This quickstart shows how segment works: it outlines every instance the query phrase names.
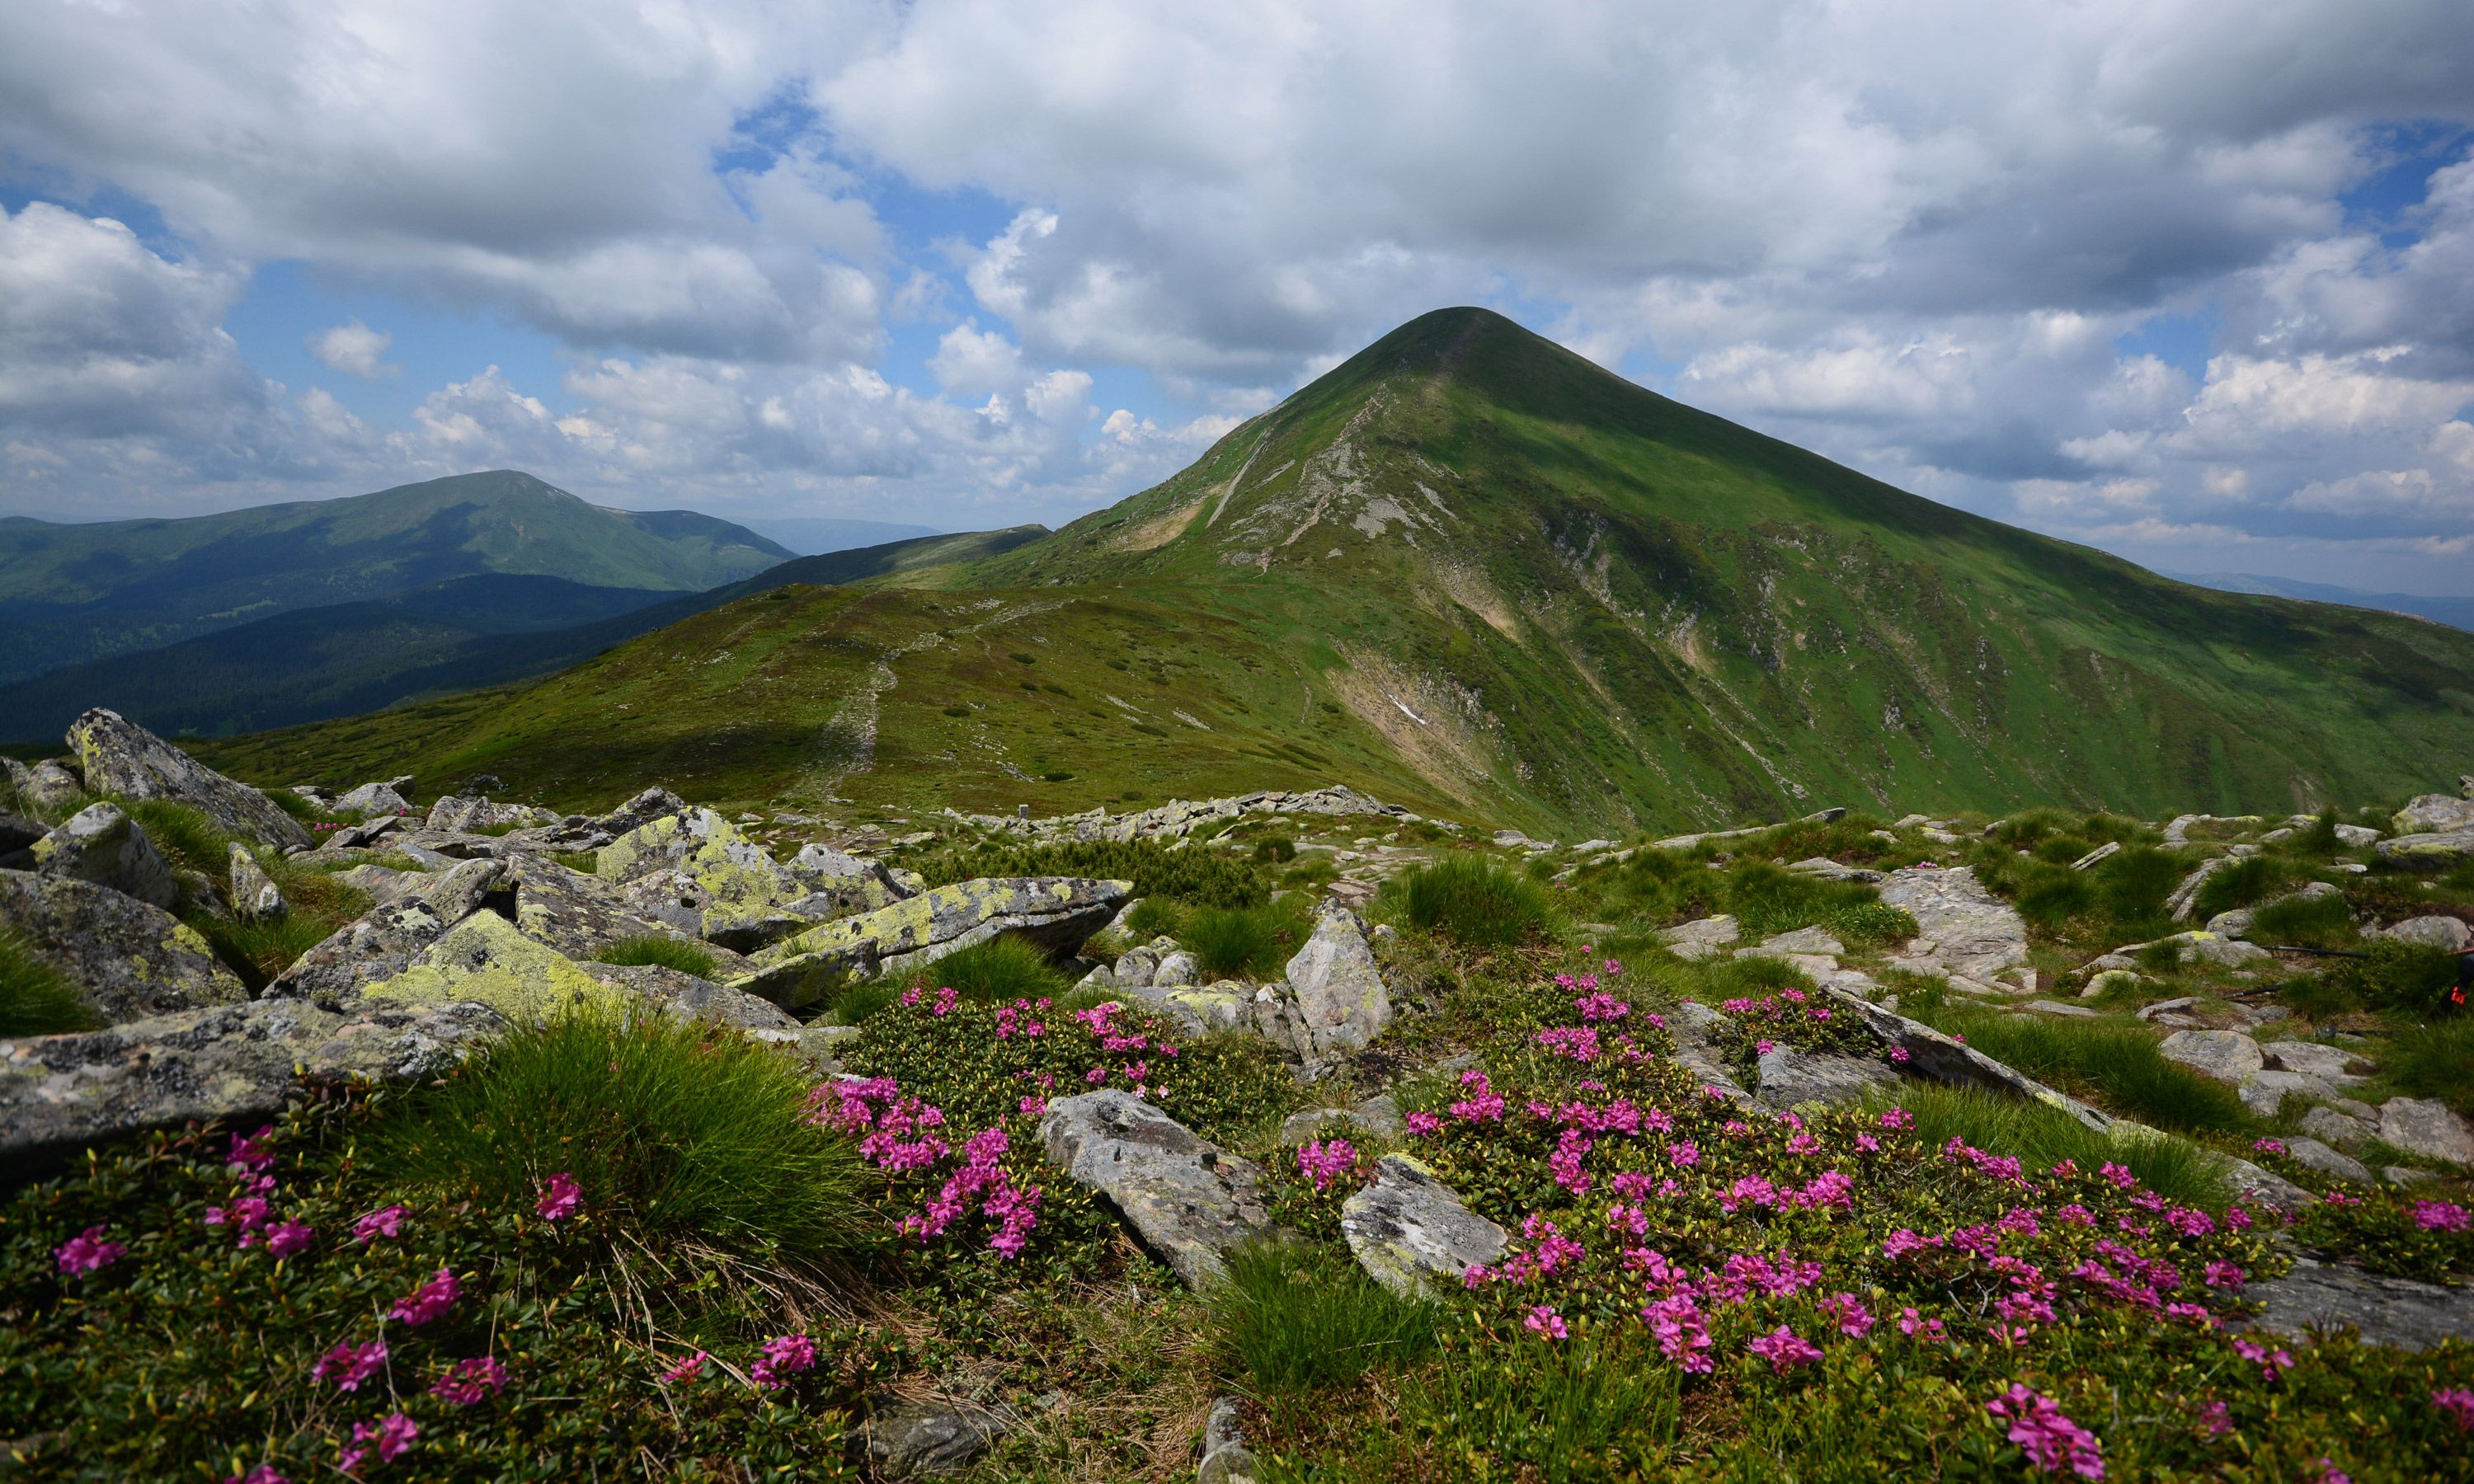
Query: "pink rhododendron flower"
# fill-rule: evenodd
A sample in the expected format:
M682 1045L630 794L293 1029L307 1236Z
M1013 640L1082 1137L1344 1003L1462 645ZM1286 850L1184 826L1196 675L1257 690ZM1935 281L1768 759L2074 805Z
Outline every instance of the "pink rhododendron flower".
M232 1135L226 1162L230 1168L254 1171L263 1171L274 1163L275 1156L258 1141L271 1137L275 1131L270 1123L250 1136Z
M538 1214L546 1220L555 1222L571 1217L581 1208L581 1187L570 1173L561 1172L550 1175L542 1185L543 1194L536 1207Z
M290 1257L307 1250L315 1243L314 1228L298 1221L289 1221L271 1227L267 1233L267 1246L274 1257L279 1259Z
M1560 1341L1568 1338L1566 1324L1552 1305L1540 1304L1533 1307L1524 1322L1525 1328Z
M2245 1282L2247 1275L2244 1269L2230 1261L2213 1260L2207 1264L2203 1274L2203 1282L2210 1286L2224 1287L2240 1287Z
M90 1274L120 1260L128 1252L124 1245L104 1237L107 1228L99 1225L91 1227L54 1249L59 1272L78 1275Z
M458 1361L431 1386L430 1393L449 1404L460 1407L472 1406L503 1390L511 1378L503 1366L496 1357L484 1356Z
M2420 1230L2463 1233L2469 1228L2469 1213L2465 1208L2452 1203L2438 1201L2416 1201L2412 1208L2412 1219Z
M750 1377L758 1386L769 1390L781 1387L788 1376L813 1369L816 1361L816 1348L812 1338L804 1334L789 1334L766 1341L762 1350L762 1357L749 1369Z
M2338 1468L2330 1458L2323 1455L2316 1462L2316 1467L2320 1471L2314 1484L2351 1484L2350 1476Z
M1842 1333L1855 1338L1862 1338L1874 1327L1876 1320L1855 1294L1842 1292L1823 1301L1819 1306L1823 1314L1833 1322Z
M342 1450L337 1467L342 1472L352 1475L364 1466L370 1452L375 1451L380 1462L391 1462L408 1450L420 1432L419 1425L403 1413L398 1412L389 1415L376 1425L355 1423L352 1432L352 1446Z
M2244 1358L2261 1364L2262 1380L2272 1383L2294 1363L2290 1352L2282 1349L2271 1350L2249 1341L2238 1339L2233 1342L2235 1351Z
M391 1309L393 1317L408 1326L419 1327L429 1324L447 1313L460 1293L458 1281L449 1268L443 1266L412 1295L397 1300Z
M384 1340L376 1340L363 1345L340 1342L311 1367L312 1378L330 1381L341 1391L355 1392L387 1362L389 1352Z
M2008 1422L2006 1436L2025 1450L2030 1463L2047 1473L2069 1471L2086 1479L2101 1479L2104 1475L2100 1440L2064 1415L2053 1401L2014 1381L2005 1396L1985 1404L1991 1415Z
M1897 1132L1911 1128L1914 1123L1913 1115L1903 1108L1893 1107L1879 1114L1878 1125L1885 1131Z
M2433 1405L2451 1418L2462 1429L2474 1433L2474 1389L2453 1388L2433 1391L2430 1395Z
M699 1378L710 1356L705 1351L698 1350L680 1360L664 1372L662 1379L665 1383L678 1383Z
M1749 1342L1748 1349L1754 1353L1767 1360L1775 1373L1783 1373L1796 1366L1811 1363L1822 1358L1822 1351L1799 1337L1787 1326L1782 1325L1773 1331Z
M1029 1115L1044 1115L1048 1106L1046 1100L1036 1095L1026 1095L1018 1102L1018 1113Z
M2207 1402L2200 1410L2200 1419L2204 1429L2209 1437L2218 1437L2232 1429L2228 1404L2220 1400Z
M1911 1060L1911 1054L1905 1046L1894 1046L1889 1053L1890 1060L1897 1064L1904 1065Z
M1904 1335L1938 1342L1947 1339L1944 1325L1940 1318L1924 1318L1917 1308L1910 1306L1903 1309L1898 1328Z
M261 1463L244 1474L227 1475L222 1484L290 1484L288 1478L279 1472L270 1464Z
M408 1209L398 1204L379 1209L361 1217L355 1223L353 1231L355 1242L366 1244L381 1236L391 1238L398 1236Z
M1406 1115L1406 1126L1409 1133L1419 1137L1432 1137L1441 1133L1443 1127L1443 1118L1429 1112L1416 1112Z
M1326 1193L1335 1180L1347 1173L1355 1164L1358 1153L1346 1139L1335 1138L1327 1142L1320 1141L1309 1142L1297 1152L1299 1170L1311 1180L1318 1193Z

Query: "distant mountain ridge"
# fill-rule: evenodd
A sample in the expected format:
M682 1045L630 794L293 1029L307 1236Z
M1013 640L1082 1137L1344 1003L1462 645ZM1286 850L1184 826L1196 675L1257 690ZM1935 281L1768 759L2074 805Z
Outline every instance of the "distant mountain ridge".
M58 525L23 517L0 518L0 681L25 679L63 665L164 645L301 609L383 599L465 576L488 573L550 577L592 588L700 591L750 576L793 556L789 550L742 527L688 511L632 512L596 506L521 471L497 470L423 482L358 496L269 506L192 517Z
M997 556L731 601L526 685L210 748L217 764L276 782L310 766L356 776L495 774L541 802L582 807L643 777L718 802L808 800L839 807L1064 813L1100 804L1346 782L1416 809L1589 833L1769 821L1831 803L1938 811L2035 802L2121 809L2284 810L2411 794L2474 735L2474 635L2388 612L2208 590L1928 500L1637 386L1489 311L1458 308L1420 316L1237 429L1168 481Z
M2164 571L2159 573L2183 582L2225 591L2278 596L2411 614L2474 633L2474 597L2456 598L2408 594L2366 592L2341 586L2256 574L2193 574Z
M890 543L943 534L934 527L868 519L835 517L779 517L748 520L747 527L802 556L817 555Z
M788 586L841 584L996 554L1049 534L1042 525L995 532L932 536L784 562L740 583L684 595L648 589L594 587L539 575L478 573L383 599L301 610L155 649L72 665L0 688L0 711L9 740L55 739L85 708L104 705L159 732L208 736L291 726L394 706L425 697L501 684L582 661L616 644L752 593Z

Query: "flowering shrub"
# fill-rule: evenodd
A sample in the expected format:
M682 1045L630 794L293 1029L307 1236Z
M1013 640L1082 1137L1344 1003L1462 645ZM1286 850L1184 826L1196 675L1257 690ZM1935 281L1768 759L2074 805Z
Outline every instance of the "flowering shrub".
M1718 1006L1731 1019L1713 1038L1745 1080L1751 1079L1758 1057L1776 1044L1806 1051L1879 1060L1882 1050L1858 1018L1831 998L1791 985L1762 995L1727 998Z
M2372 1271L2445 1284L2474 1273L2474 1214L2457 1203L2427 1198L2390 1186L2350 1187L2330 1191L2306 1211L2296 1230L2297 1238L2313 1248L2340 1253ZM2271 1159L2262 1161L2292 1178L2302 1173L2292 1161Z

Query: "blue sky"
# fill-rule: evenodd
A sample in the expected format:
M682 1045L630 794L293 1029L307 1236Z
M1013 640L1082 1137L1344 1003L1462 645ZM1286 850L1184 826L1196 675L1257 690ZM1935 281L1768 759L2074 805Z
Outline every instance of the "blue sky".
M2384 590L2474 593L2474 47L2460 6L2416 0L1958 5L1540 6L1272 3L1227 12L1104 0L773 5L275 1L243 11L26 0L0 17L0 510L91 519L343 494L476 467L520 467L609 504L979 527L1071 517L1173 472L1236 423L1399 322L1443 303L1489 303L1635 379L1936 498L2178 571L2257 571Z

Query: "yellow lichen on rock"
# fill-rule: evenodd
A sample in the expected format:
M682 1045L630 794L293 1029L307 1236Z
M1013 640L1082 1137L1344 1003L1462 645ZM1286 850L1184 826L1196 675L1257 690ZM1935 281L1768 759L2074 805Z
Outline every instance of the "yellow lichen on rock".
M539 1020L554 1012L581 1005L617 1009L625 1003L624 992L599 980L568 958L519 932L514 923L494 912L482 911L468 917L414 960L402 974L368 986L363 993L372 999L420 1003L480 1002L515 1020Z

